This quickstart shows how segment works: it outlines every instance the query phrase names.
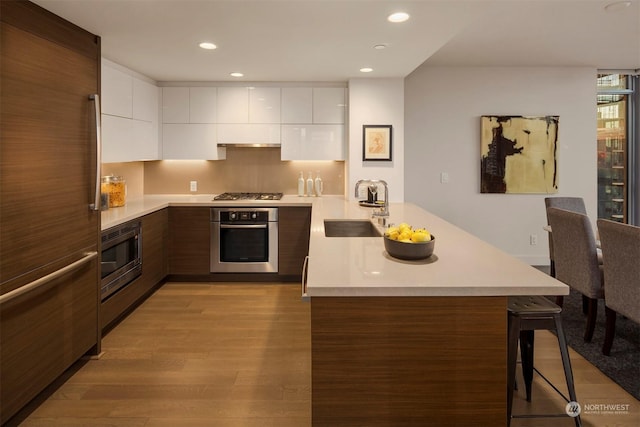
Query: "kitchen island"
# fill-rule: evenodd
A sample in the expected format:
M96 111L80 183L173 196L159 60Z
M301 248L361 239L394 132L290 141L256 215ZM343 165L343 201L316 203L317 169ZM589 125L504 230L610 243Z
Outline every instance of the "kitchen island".
M422 425L445 426L506 426L507 298L512 295L567 295L569 290L567 286L445 221L411 204L391 204L389 221L396 224L406 222L414 226L427 228L436 238L434 255L423 261L402 261L388 256L381 237L324 237L324 219L368 218L372 211L353 202L322 197L313 206L306 291L311 301L312 353L312 426L413 426Z

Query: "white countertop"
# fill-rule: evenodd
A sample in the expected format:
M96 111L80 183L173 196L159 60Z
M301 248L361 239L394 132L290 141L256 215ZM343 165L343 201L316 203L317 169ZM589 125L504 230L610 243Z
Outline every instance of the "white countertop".
M356 202L348 202L341 198L323 197L313 203L307 286L307 294L312 297L317 296L482 296L527 295L567 295L570 288L557 280L434 215L412 204L406 203L392 203L389 209L390 213L389 222L396 224L406 222L415 227L424 227L436 237L434 254L424 261L405 261L392 258L385 252L383 239L367 237L328 238L324 236L324 219L339 218L370 218L371 208L360 207Z
M102 212L101 219L101 229L104 230L151 213L170 206L284 206L296 206L305 205L310 206L315 198L311 197L302 197L286 195L280 200L268 201L247 200L235 201L222 200L218 201L213 201L214 195L210 194L206 195L169 195L146 195L141 198L131 200L127 200L125 206L109 209Z
M427 228L436 238L434 255L424 261L406 261L393 258L386 254L382 237L324 237L324 219L359 219L370 218L373 208L361 207L354 201L346 201L343 196L303 197L286 195L279 201L213 201L213 195L148 195L140 199L128 200L126 206L102 211L102 230L106 229L170 206L220 206L224 205L253 206L312 206L312 217L307 278L307 294L312 297L329 296L498 296L521 295L567 295L570 288L557 280L434 215L410 203L391 203L389 223L406 222L414 226Z

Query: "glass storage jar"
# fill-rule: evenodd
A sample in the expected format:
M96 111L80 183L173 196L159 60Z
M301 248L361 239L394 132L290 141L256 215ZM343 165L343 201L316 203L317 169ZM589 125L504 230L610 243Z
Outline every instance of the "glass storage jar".
M104 193L108 195L108 204L109 208L124 206L126 201L126 182L123 177L111 175L109 176L103 176L101 182L101 193Z

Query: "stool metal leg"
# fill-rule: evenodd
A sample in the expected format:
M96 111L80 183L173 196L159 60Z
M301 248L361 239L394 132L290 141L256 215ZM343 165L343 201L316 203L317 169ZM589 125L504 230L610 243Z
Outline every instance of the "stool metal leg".
M524 330L520 332L520 345L523 375L525 384L526 398L527 402L531 402L531 394L533 377L534 339L534 330Z
M570 400L576 403L577 399L575 391L571 365L568 349L565 337L560 314L555 314L554 318L556 329L564 371L565 376ZM582 427L580 416L579 415L574 418L576 427Z

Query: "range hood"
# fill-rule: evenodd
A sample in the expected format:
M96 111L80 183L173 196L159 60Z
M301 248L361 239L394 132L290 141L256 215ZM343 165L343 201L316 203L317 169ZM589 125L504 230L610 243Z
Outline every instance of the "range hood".
M231 143L218 143L218 147L225 147L255 148L280 148L282 144L272 143L247 143L233 142Z
M272 123L274 124L217 124L217 139L219 147L280 147L281 135L281 128L280 124Z

